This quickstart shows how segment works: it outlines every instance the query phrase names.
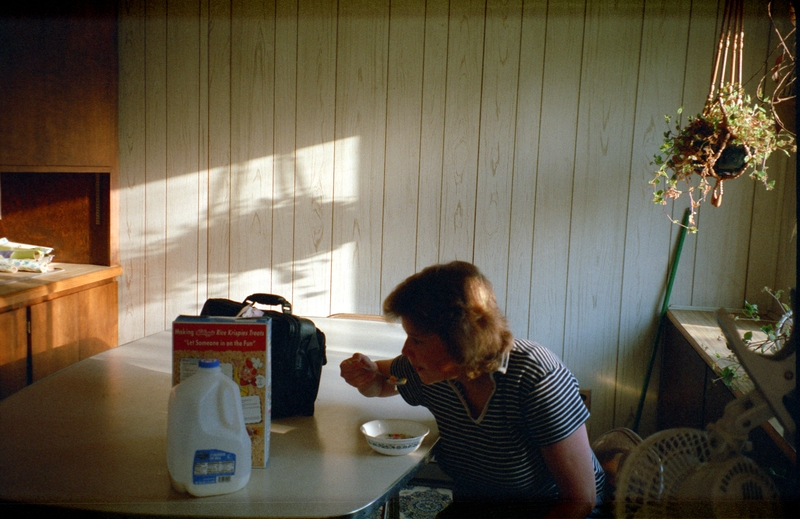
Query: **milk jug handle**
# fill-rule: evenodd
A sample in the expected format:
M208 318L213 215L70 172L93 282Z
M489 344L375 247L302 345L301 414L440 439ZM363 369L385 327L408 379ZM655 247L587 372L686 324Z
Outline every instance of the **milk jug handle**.
M233 430L237 430L239 426L240 421L243 421L243 412L241 402L241 397L236 387L227 384L223 386L223 391L218 392L219 406L222 411L222 419L226 428ZM235 406L225 405L232 399L240 405Z

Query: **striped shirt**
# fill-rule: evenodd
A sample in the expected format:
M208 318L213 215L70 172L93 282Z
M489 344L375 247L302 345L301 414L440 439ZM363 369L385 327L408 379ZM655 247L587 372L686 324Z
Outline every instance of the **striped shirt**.
M462 396L464 388L455 380L423 385L406 356L397 357L392 363L391 374L408 379L408 383L397 388L406 402L427 407L435 417L440 434L436 449L436 458L441 468L455 481L457 494L476 499L515 499L534 501L555 499L558 495L557 487L545 464L540 447L556 443L568 437L588 419L589 413L579 396L577 380L553 353L536 343L516 338L505 369L492 374L496 389L479 417L473 419ZM594 459L598 496L602 490L604 476L598 462Z

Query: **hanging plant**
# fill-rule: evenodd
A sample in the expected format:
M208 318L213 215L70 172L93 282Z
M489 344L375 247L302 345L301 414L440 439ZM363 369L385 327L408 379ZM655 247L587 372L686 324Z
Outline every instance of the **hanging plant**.
M665 139L653 161L658 168L650 182L654 187L654 203L664 205L686 193L689 197L691 210L688 225L689 231L697 231L695 217L700 204L712 192L712 204L718 208L722 203L723 183L749 172L750 177L764 184L767 190L774 188L774 180L768 180L766 160L774 152L779 150L788 153L796 150L793 136L776 128L771 114L759 103L752 103L740 85L729 84L722 87L714 100L698 115L688 118L686 126L682 128L679 123L663 135ZM665 119L669 125L672 120L668 115Z
M699 206L711 194L712 205L719 207L722 202L724 182L734 179L748 172L750 177L763 183L767 189L773 189L774 181L768 179L766 161L773 152L780 150L787 153L796 151L794 135L781 129L775 122L771 110L765 110L765 103L753 102L744 92L741 80L744 33L743 26L743 0L729 0L726 5L709 94L702 112L688 119L685 126L681 127L680 120L664 134L664 141L651 164L659 167L650 183L654 190L653 203L665 205L687 193L690 204L690 214L686 226L692 233L697 231L696 217ZM668 128L673 118L666 116ZM670 217L673 223L680 223Z

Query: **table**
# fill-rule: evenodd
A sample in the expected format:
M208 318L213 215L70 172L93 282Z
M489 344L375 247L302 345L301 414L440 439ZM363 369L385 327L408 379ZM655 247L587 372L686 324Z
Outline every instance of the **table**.
M439 434L431 414L426 409L406 405L401 398L365 398L340 378L338 364L357 350L379 359L397 355L406 336L398 324L347 319L311 318L326 335L328 362L324 368L314 417L283 418L272 422L270 453L267 468L253 469L248 486L235 493L198 499L172 491L166 464L167 397L171 388L171 331L161 332L88 358L34 384L0 402L0 501L17 502L120 513L180 516L281 517L364 517L394 495L424 465ZM418 420L432 429L419 451L406 456L384 456L372 451L359 431L360 424L373 419L395 417ZM0 505L4 512L16 507Z

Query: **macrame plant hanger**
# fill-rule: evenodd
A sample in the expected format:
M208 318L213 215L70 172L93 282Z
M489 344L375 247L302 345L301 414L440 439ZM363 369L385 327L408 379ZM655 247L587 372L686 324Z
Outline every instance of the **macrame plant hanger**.
M720 99L720 93L728 87L740 93L735 101L740 106L743 101L741 96L742 64L744 37L744 19L743 12L744 0L726 0L725 7L709 93L703 112L704 116L717 104L724 115L725 108ZM745 145L727 146L733 136L726 124L720 133L715 151L701 175L713 177L716 181L712 194L711 202L716 207L721 206L723 193L723 182L739 177L745 171L744 156L750 157L750 149ZM743 158L733 161L736 165L732 167L722 165L731 161L723 159L732 154L738 154Z

